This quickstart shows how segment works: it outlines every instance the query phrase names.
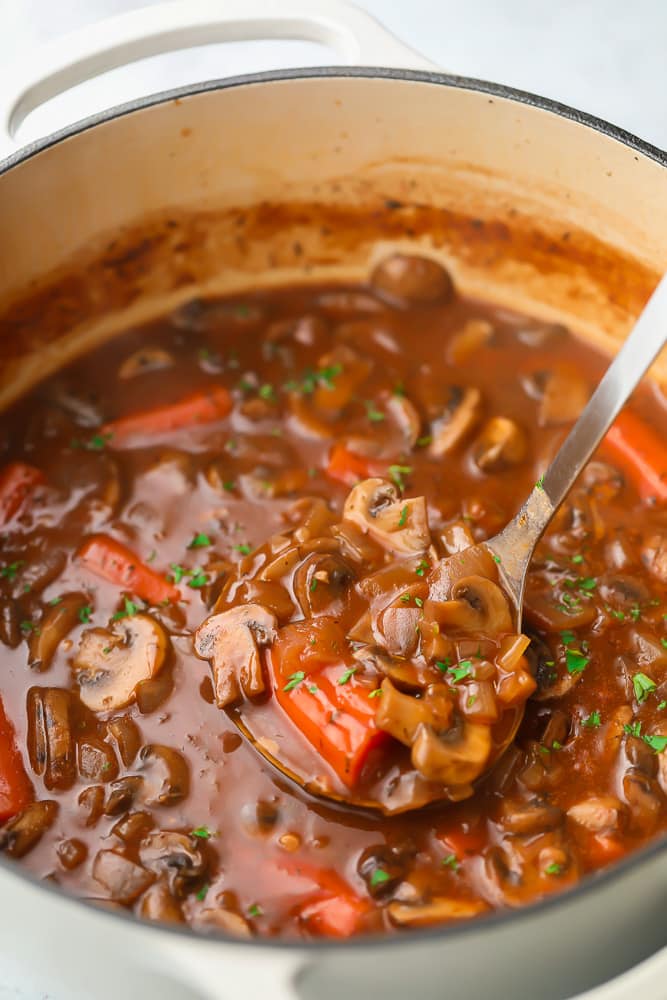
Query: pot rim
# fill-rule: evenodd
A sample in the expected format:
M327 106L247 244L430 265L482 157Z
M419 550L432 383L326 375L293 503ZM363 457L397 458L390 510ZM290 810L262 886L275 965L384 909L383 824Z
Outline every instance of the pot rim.
M456 89L476 91L497 98L507 99L554 114L594 130L667 168L667 152L607 121L554 100L504 85L474 78L430 71L360 66L326 66L308 68L273 70L190 84L132 100L96 113L30 143L0 161L0 176L60 142L119 117L178 99L218 90L299 79L338 78L383 79L432 84ZM483 931L498 924L514 925L577 900L667 850L666 834L607 868L586 876L572 887L516 909L491 911L488 915L450 925L440 925L403 935L374 934L344 939L314 939L238 938L222 933L211 935L202 933L191 927L160 924L138 918L130 911L105 909L39 878L16 862L0 856L0 868L71 905L84 906L103 919L122 920L151 934L166 933L210 947L218 947L222 942L246 949L259 947L276 951L329 952L333 950L405 946Z

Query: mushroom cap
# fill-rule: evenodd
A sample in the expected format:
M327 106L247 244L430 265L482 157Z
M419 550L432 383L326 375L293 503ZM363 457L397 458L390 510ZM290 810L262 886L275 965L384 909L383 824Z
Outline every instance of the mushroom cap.
M265 687L258 647L270 644L275 638L277 622L276 616L260 604L249 604L232 608L211 616L203 622L195 632L194 646L197 656L210 661L214 678L216 702L219 708L223 708L237 700L243 692L248 698L262 693Z
M382 478L369 478L357 484L350 492L344 504L343 518L356 524L389 552L398 555L410 555L425 552L430 544L430 536L426 503L424 497L400 499L395 486Z
M93 712L104 712L121 708L131 703L136 698L136 689L139 684L156 676L163 666L169 646L169 639L164 629L155 619L145 614L137 614L114 623L110 629L94 628L83 633L77 654L73 662L82 702Z

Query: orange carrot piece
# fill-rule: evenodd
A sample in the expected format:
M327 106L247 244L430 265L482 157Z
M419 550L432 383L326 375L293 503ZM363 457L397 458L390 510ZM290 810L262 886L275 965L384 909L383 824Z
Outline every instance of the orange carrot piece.
M157 605L169 601L174 602L180 599L180 591L157 572L140 561L137 555L121 543L109 536L100 534L92 536L87 540L78 552L78 556L87 569L99 576L129 591L149 603Z
M332 449L327 466L325 471L330 478L337 480L348 486L353 486L361 480L371 477L386 475L387 468L385 464L353 452L338 443Z
M101 427L100 434L109 438L107 447L119 449L128 445L133 439L154 437L173 431L221 420L228 415L232 408L232 399L228 390L222 387L213 388L190 395L172 404L143 411L109 422Z
M10 819L22 811L33 798L33 790L24 768L21 756L16 745L14 730L6 716L0 700L0 823Z
M667 500L667 446L661 436L649 425L630 410L624 410L618 417L604 439L603 446L635 485L642 499L656 498L661 501Z
M0 473L0 524L6 524L15 514L20 511L29 495L35 487L45 482L45 477L40 470L28 464L19 461L8 464Z
M323 936L339 938L348 938L358 930L362 919L369 909L369 904L349 891L346 895L332 896L311 902L302 907L300 914L301 919L308 923L309 929Z

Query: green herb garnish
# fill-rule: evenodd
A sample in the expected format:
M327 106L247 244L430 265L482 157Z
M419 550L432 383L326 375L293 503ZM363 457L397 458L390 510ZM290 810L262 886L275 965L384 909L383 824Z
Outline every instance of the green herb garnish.
M305 671L298 671L289 676L287 684L283 687L283 691L287 692L292 690L298 686L305 678Z
M212 543L210 537L204 533L196 533L187 546L188 549L195 549L210 546Z

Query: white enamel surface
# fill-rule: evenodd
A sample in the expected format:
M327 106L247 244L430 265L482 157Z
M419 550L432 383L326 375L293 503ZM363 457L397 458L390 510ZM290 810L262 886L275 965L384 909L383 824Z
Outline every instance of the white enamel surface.
M0 294L17 288L91 239L157 209L215 207L284 194L288 179L293 194L342 175L376 182L394 172L409 169L433 199L445 206L463 198L505 206L510 202L589 229L660 268L667 267L667 171L615 141L553 114L475 92L390 80L289 81L202 95L125 117L60 144L0 178ZM663 855L608 885L516 923L473 929L465 937L396 942L381 950L351 947L322 952L253 948L171 935L154 927L134 925L38 889L0 867L0 947L34 973L36 986L59 1000L210 1000L367 997L473 1000L490 995L517 1000L584 1000L664 1000L667 951L618 976L664 941L667 868ZM87 32L70 51L54 45L38 66L10 79L3 106L5 121L69 82L135 55L172 48L183 31L182 44L196 44L215 19L222 37L253 37L267 30L267 8L291 15L301 34L334 45L345 60L409 64L412 55L362 17L331 3L248 3L209 4L176 4L161 26L145 11L105 32ZM609 314L610 325L622 328L626 318Z

